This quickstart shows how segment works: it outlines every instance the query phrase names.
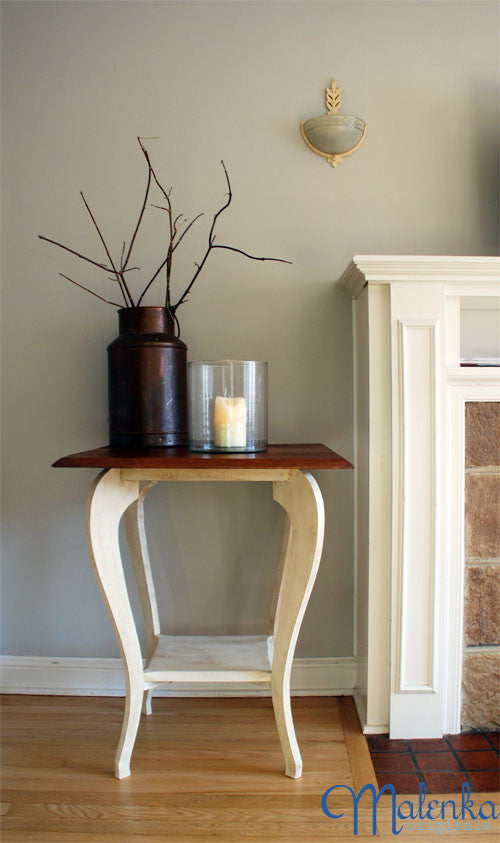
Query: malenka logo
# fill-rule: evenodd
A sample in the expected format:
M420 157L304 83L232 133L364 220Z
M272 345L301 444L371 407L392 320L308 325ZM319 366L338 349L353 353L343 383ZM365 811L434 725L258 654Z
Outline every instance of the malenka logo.
M353 834L358 836L358 808L361 797L366 793L371 794L372 806L372 836L377 834L377 810L379 801L383 793L391 793L392 835L399 835L404 828L409 832L417 832L425 831L441 835L445 831L458 833L464 831L489 832L493 829L490 820L497 820L500 816L500 811L496 811L494 803L490 800L483 801L474 812L474 803L470 796L470 787L465 781L462 786L461 806L451 799L440 801L432 798L424 807L427 790L424 782L419 785L418 805L408 798L397 805L395 787L391 784L384 785L378 793L372 784L363 785L357 796L352 788L346 785L336 785L327 789L322 796L321 804L323 812L331 819L341 819L345 814L333 812L334 805L333 792L340 790L348 791L352 796L354 812L353 817ZM406 821L398 827L398 820ZM454 821L455 827L451 826Z

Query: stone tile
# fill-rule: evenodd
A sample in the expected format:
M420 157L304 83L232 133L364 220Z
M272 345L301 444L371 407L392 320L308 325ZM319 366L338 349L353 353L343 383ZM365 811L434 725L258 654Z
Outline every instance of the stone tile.
M415 773L377 773L377 782L380 790L385 784L393 784L397 794L415 794L419 793L419 776Z
M481 466L500 466L500 402L467 402L465 426L466 435L465 460L466 467Z
M455 750L486 750L490 748L487 738L482 734L478 732L474 733L466 733L446 736L448 740Z
M471 729L480 729L493 730L498 728L500 724L500 650L496 652L466 652L464 656L463 670L462 727L464 731Z
M459 751L458 755L463 766L467 771L472 770L493 770L498 769L499 760L498 755L495 750L491 749L490 750L480 751Z
M421 753L422 752L443 752L441 751L450 752L450 746L444 738L432 738L430 739L411 739L408 741L411 749L415 752Z
M477 473L467 474L465 480L465 557L486 558L500 558L500 473Z
M497 750L500 750L500 734L499 730L494 732L488 732L487 734L487 738L493 745Z
M471 564L466 567L466 583L464 617L464 634L466 646L483 645L495 645L500 644L500 565L475 565Z
M500 772L498 771L471 771L468 775L477 792L495 792L500 791Z
M413 752L449 752L450 748L448 742L443 738L411 738L408 742Z
M451 750L446 752L417 753L415 757L418 765L423 772L430 771L460 771L460 766Z
M400 739L390 739L388 735L380 734L382 735L368 735L366 738L370 752L407 752L408 748L406 740Z
M396 771L401 772L415 772L415 767L413 761L409 752L405 753L397 752L398 753L386 752L382 753L372 752L371 756L375 771L380 772Z
M461 793L463 784L466 779L464 773L452 772L426 772L424 777L428 792L432 794L441 793Z

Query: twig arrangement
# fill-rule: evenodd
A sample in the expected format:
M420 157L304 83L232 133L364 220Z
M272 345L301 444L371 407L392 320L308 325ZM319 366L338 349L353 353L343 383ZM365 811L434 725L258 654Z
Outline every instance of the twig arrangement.
M124 240L119 263L114 260L92 211L83 193L81 197L103 246L109 265L92 259L65 245L40 234L41 239L53 244L73 254L79 258L109 274L110 279L117 283L123 302L116 302L106 298L63 273L59 273L62 277L101 300L118 308L140 307L145 295L163 270L165 271L165 298L164 305L175 319L175 313L179 306L184 303L204 266L211 251L215 249L223 249L237 252L253 260L291 263L287 260L276 258L257 257L235 247L215 243L215 229L218 218L230 205L232 198L231 185L225 163L221 161L228 189L227 198L224 203L215 214L209 231L207 248L199 263L195 263L195 272L179 299L174 303L171 297L171 288L173 257L174 253L190 229L203 214L198 214L190 221L181 214L174 216L171 195L172 189L167 191L161 184L153 167L147 150L142 141L147 139L138 137L138 142L146 161L148 169L146 188L138 219L128 246ZM166 256L145 286L135 302L127 281L126 274L140 267L129 266L134 245L148 204L153 182L157 186L165 201L165 205L151 205L166 212L168 216L168 247Z

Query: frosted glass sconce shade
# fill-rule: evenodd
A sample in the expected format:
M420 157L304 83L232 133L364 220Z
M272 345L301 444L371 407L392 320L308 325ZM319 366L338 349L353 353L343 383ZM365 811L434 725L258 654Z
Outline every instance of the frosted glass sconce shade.
M310 119L301 123L301 132L306 145L315 153L325 158L330 165L334 167L341 163L343 157L351 154L358 149L364 139L366 132L366 124L361 118L337 114L341 103L341 88L337 88L333 79L331 88L326 89L327 114L322 116Z

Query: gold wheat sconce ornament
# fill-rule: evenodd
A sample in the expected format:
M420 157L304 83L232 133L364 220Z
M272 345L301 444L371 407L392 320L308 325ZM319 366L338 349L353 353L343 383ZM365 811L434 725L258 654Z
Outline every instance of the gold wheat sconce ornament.
M327 113L322 116L310 119L301 123L301 134L307 146L315 153L323 157L333 167L338 166L344 157L352 154L359 148L365 137L367 128L365 121L358 117L341 115L338 113L341 103L341 87L336 87L335 80L332 80L331 87L326 89L326 99Z

